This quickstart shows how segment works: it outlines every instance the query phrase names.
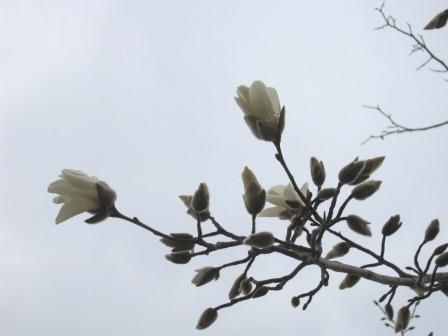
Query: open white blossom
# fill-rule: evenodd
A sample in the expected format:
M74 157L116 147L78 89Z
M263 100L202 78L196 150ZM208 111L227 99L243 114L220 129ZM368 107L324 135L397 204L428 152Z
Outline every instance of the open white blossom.
M82 171L70 169L63 169L59 180L51 183L48 187L48 192L58 194L58 196L54 197L53 202L57 204L63 204L56 218L56 225L72 217L84 212L89 212L97 215L93 216L90 222L94 223L104 219L109 215L109 210L116 200L116 196L115 191L108 186L105 182L99 180L97 177L89 176Z
M266 200L276 206L268 208L260 212L259 216L266 217L278 217L281 219L289 219L303 209L304 204L295 191L291 183L286 186L282 185L275 186L270 188L267 193ZM305 183L300 189L300 190L306 198L308 194L308 183Z
M238 87L235 99L237 103L244 113L244 119L255 136L259 139L267 141L274 141L278 135L282 131L283 125L279 123L282 110L276 89L270 87L266 87L264 83L260 81L254 81L250 87L250 88L244 85Z

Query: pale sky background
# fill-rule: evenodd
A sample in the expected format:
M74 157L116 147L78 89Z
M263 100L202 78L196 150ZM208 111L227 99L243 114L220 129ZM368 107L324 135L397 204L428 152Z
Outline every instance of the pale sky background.
M202 180L210 187L212 212L227 228L246 235L251 224L242 202L241 172L245 164L252 168L265 188L288 181L273 156L273 146L252 137L233 98L237 86L258 79L277 88L281 102L287 106L287 123L283 144L287 160L299 183L311 181L308 169L311 154L325 161L328 187L336 184L338 170L358 155L363 159L386 154L387 159L374 178L384 180L381 190L368 201L351 204L347 210L371 221L373 237L369 239L347 233L359 242L379 250L381 226L389 216L400 212L404 226L388 243L387 256L403 266L408 265L428 223L435 217L441 220L441 232L435 244L425 248L422 255L427 256L434 246L448 241L446 127L422 134L403 135L359 145L368 135L379 131L388 124L375 112L361 108L363 104L378 104L406 125L417 126L447 119L447 84L439 73L414 69L426 58L422 55L408 56L412 42L393 32L372 30L383 22L373 9L380 1L179 1L108 1L104 0L48 1L0 1L0 334L5 336L54 335L273 335L393 335L379 322L380 313L371 302L386 291L384 287L364 281L346 292L337 288L344 275L331 273L330 286L316 296L307 311L291 308L289 298L315 287L319 275L312 270L303 273L279 292L220 311L218 320L209 329L199 332L194 327L203 309L226 302L228 290L242 267L225 270L218 281L196 289L190 282L196 268L209 265L217 266L246 256L245 247L196 259L188 265L174 265L163 259L168 250L155 237L138 227L113 219L94 226L84 224L85 214L56 226L53 222L59 208L45 189L64 167L80 169L106 181L118 192L117 208L165 232L194 232L195 224L176 195L193 192ZM448 29L421 31L430 18L447 7L446 1L412 1L388 1L385 10L396 17L400 25L410 22L436 54L448 56ZM422 304L414 335L446 334L447 297L438 293ZM252 270L257 277L288 274L294 264L282 257L259 257ZM287 223L272 219L262 219L258 227L283 235ZM414 294L409 289L400 289L393 304L396 310ZM372 260L354 252L343 260L359 265ZM323 245L327 250L336 241L330 240Z

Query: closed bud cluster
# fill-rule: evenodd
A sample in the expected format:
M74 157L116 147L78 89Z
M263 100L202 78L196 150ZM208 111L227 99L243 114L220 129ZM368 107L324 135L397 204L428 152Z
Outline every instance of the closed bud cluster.
M173 252L169 254L165 255L166 259L176 264L184 264L188 263L191 259L191 255L189 251L181 251L179 252Z
M196 329L201 330L205 329L215 322L217 318L218 315L216 309L212 308L207 308L201 315L197 323L196 328Z
M244 193L243 197L247 211L252 215L256 215L263 210L266 200L266 192L260 185L256 177L252 171L247 167L245 167L242 176L244 187Z
M327 188L320 190L317 195L317 199L320 201L325 201L330 199L333 198L337 191L336 188Z
M193 277L192 282L194 284L198 287L206 284L213 280L218 280L220 273L219 274L219 269L212 267L208 266L195 270L198 273Z
M431 241L436 238L436 237L438 234L440 229L439 226L439 221L438 219L434 219L428 226L425 232L425 241L427 242Z
M448 247L448 243L444 243L446 244L443 244L434 249L433 255L439 255L443 253Z
M325 180L326 176L325 169L322 161L317 160L315 157L311 157L310 162L310 167L312 179L314 183L317 187L321 187L323 184Z
M353 188L351 194L354 199L359 200L364 200L366 199L375 193L379 188L382 182L381 181L369 180L371 181L364 182Z
M435 262L438 267L443 267L447 265L448 265L448 252L444 252L436 258Z
M255 289L251 296L253 298L258 298L263 296L267 294L269 290L267 287L263 286L262 286Z
M410 312L408 307L406 306L404 306L398 311L397 318L395 326L395 332L397 332L402 331L406 329L409 323L410 319Z
M384 308L386 313L389 320L392 321L393 319L394 313L392 305L389 303L387 303Z
M338 176L340 184L349 184L355 181L359 176L365 167L366 164L365 161L361 161L355 160L341 169Z
M273 245L274 243L274 237L271 232L262 231L264 232L259 232L251 235L244 240L244 244L248 245L255 248L261 248L259 249L267 248Z
M241 294L242 290L242 283L247 279L245 274L244 273L237 277L237 278L233 284L228 294L229 300L231 300L235 298Z
M386 236L390 236L393 234L401 227L402 223L400 220L400 215L396 214L398 215L391 216L389 219L384 225L382 229L382 235Z
M347 254L348 253L351 246L347 243L346 242L343 242L339 243L334 246L333 247L326 256L325 258L327 259L331 259L341 257Z
M196 212L194 213L199 214L203 213L208 210L209 204L209 193L207 185L205 183L201 183L198 188L194 194L192 199L191 202L191 208Z
M384 156L380 157L377 157L363 161L365 162L365 166L364 168L356 179L349 184L352 185L356 185L368 179L382 164L385 158Z
M160 239L161 242L165 245L171 248L172 248L172 252L187 251L191 250L195 247L195 242L192 235L187 233L174 233L169 236L173 238L165 237Z
M295 308L299 306L300 305L300 301L299 297L295 296L294 295L291 299L291 305Z
M344 289L351 288L357 284L360 279L360 277L356 275L352 274L347 274L345 278L342 281L339 286L339 289L343 290Z
M371 231L368 225L370 224L369 222L360 217L356 215L349 215L346 220L348 225L350 229L359 234L367 236L371 236Z

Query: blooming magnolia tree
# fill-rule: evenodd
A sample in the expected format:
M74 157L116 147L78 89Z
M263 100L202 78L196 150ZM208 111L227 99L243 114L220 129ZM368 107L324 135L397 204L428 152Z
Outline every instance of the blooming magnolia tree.
M387 318L393 321L395 332L405 332L417 304L438 291L448 295L448 273L440 272L440 268L448 265L448 244L436 246L428 260L421 260L419 252L439 234L439 222L436 218L429 224L414 255L414 265L398 266L385 255L386 238L397 233L402 224L399 215L391 216L383 226L379 254L346 237L344 231L351 230L361 235L372 236L369 222L356 214L346 214L345 209L350 202L366 200L380 188L381 182L370 178L381 165L385 157L378 157L350 162L340 170L336 185L326 186L326 174L323 162L313 157L310 161L310 170L314 187L312 191L306 183L300 189L283 156L281 138L285 123L285 107L281 106L276 90L256 80L250 87L239 86L235 100L243 112L245 121L256 138L273 143L276 152L275 157L290 181L287 186L275 186L265 191L253 172L246 166L242 173L244 192L244 204L252 219L250 234L245 236L228 231L209 211L209 193L206 183L201 183L193 194L179 196L187 208L187 213L197 221L196 230L192 233L164 233L143 223L136 217L130 217L119 211L115 203L117 194L106 183L77 170L63 170L60 179L50 184L47 191L57 194L53 202L63 204L56 218L57 224L84 212L93 214L84 221L90 224L101 222L109 217L115 217L142 227L160 238L161 242L173 250L165 258L176 264L185 264L196 257L243 245L247 246L247 253L237 260L219 266L198 268L192 282L197 286L202 286L218 278L221 271L233 266L245 265L244 270L229 287L228 300L224 303L206 309L199 318L196 329L206 329L217 319L219 311L247 300L255 299L282 289L304 269L310 266L319 266L321 276L314 289L291 298L292 307L301 306L305 310L319 291L330 283L330 272L341 272L347 274L338 287L343 290L353 287L362 279L386 285L385 294L378 300ZM277 254L295 261L296 265L289 273L266 279L255 278L251 273L251 266L266 254ZM270 232L257 230L257 220L259 216L276 217L288 223L283 237L276 237ZM333 260L342 257L353 249L362 252L366 257L366 263L360 267ZM413 289L416 293L405 304L393 301L396 291L405 287ZM329 236L334 236L341 241L327 251L323 251L322 241ZM384 266L392 272L393 276L373 271L377 266ZM340 202L340 193L343 188L351 188L349 196ZM202 226L204 222L210 222L214 229L204 233ZM272 207L266 207L266 202L271 203ZM394 314L394 305L399 311Z

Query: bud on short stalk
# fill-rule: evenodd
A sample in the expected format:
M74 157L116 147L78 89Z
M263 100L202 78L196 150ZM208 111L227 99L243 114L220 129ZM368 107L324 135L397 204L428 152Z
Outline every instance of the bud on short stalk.
M397 332L402 331L406 329L409 323L410 319L410 312L408 307L406 306L404 306L398 311L397 318L395 326L395 332Z
M368 225L370 224L369 222L358 216L353 214L348 216L346 220L348 225L350 229L359 234L367 236L371 236L371 231Z
M400 215L396 214L398 215L391 216L389 219L384 225L382 229L382 235L386 236L390 236L393 234L401 227L402 223L400 220Z
M322 202L330 199L333 198L337 191L337 189L335 188L327 188L320 190L316 196L318 200Z
M352 197L357 200L364 200L373 195L379 188L382 182L378 181L370 180L371 181L364 182L360 184L354 188L353 189L351 193Z
M241 285L243 281L247 279L245 274L241 274L241 275L237 277L230 290L228 296L230 301L231 300L235 298L241 294Z
M387 303L384 308L386 313L389 320L392 321L393 319L394 313L392 305L389 303Z
M193 277L192 282L194 284L198 287L206 284L212 281L213 280L218 280L220 273L219 274L219 269L212 267L209 266L194 270L198 273Z
M258 298L263 296L267 294L269 290L268 289L267 287L263 286L260 287L255 289L252 295L250 296L253 298Z
M333 247L326 256L325 258L327 259L331 259L341 257L347 254L348 253L351 246L347 243L346 242L343 242L339 243L334 246Z
M252 290L252 283L247 279L243 279L240 286L241 293L244 295L248 295Z
M428 226L425 232L425 242L427 242L431 241L436 238L436 237L438 234L440 229L439 225L439 221L438 219L434 219Z
M295 308L299 306L300 304L300 300L297 296L293 296L291 299L291 305Z
M244 240L244 244L248 245L255 248L261 248L259 249L267 248L273 245L274 243L274 237L271 232L262 231L264 232L259 232L251 235Z
M323 184L325 180L326 176L325 169L322 161L317 160L315 157L311 157L310 162L310 167L312 179L314 183L317 187L321 187Z
M355 181L361 173L365 167L365 161L354 161L342 168L339 173L338 177L341 184L349 184Z
M200 214L208 210L209 204L209 193L207 185L205 183L201 183L198 188L194 194L192 199L191 202L191 208L194 210L196 214Z
M244 193L243 197L247 211L252 215L257 215L264 208L266 200L266 193L264 189L260 185L256 177L252 171L247 167L245 167L242 176L244 187Z
M166 259L176 264L184 264L188 263L191 259L191 255L190 252L186 251L182 251L178 252L174 252L170 254L165 255Z
M438 267L444 267L448 265L448 252L444 252L436 258L435 263Z
M207 328L208 327L216 321L218 315L216 310L213 308L207 308L201 315L197 323L196 327L198 330L202 330Z
M360 279L360 277L356 275L352 274L347 274L345 278L342 281L339 286L339 289L343 290L344 289L351 288L357 284Z
M443 253L448 247L448 243L444 243L446 244L443 244L434 249L433 255L439 255Z

